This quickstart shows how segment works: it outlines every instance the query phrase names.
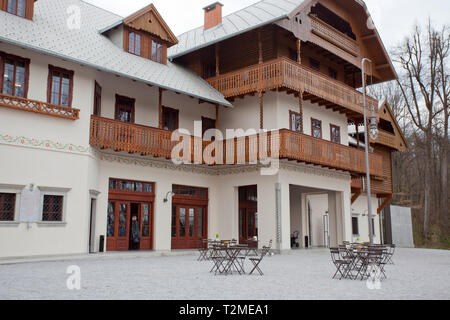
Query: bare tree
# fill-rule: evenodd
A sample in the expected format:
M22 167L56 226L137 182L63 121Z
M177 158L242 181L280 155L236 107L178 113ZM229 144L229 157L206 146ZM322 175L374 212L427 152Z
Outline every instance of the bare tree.
M423 178L423 232L426 238L429 233L430 213L432 205L432 178L434 174L434 165L436 161L436 145L435 134L436 122L439 116L448 111L448 101L443 103L448 95L441 92L448 92L447 88L440 91L441 95L437 93L438 84L448 86L448 74L445 68L446 56L448 56L448 37L446 32L436 32L430 20L424 33L417 24L414 28L412 35L406 38L402 44L394 51L394 60L403 70L397 82L403 97L404 103L417 133L418 141L422 140L424 149ZM440 60L440 51L444 58Z

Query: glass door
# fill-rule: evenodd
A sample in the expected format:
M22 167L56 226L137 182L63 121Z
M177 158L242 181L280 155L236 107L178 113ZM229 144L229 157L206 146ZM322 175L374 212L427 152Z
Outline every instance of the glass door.
M117 246L116 250L121 251L129 249L129 239L130 217L130 203L126 202L118 202L116 207L117 211L116 217L117 231L117 235L116 239Z
M152 250L153 246L153 231L152 220L153 222L152 212L153 212L151 203L141 203L141 212L139 220L141 228L141 235L142 237L140 243L140 250Z

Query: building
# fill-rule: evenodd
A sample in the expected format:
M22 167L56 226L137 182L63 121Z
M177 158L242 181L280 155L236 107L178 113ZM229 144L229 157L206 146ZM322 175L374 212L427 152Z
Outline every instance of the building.
M299 230L300 245L321 246L320 233L327 234L331 245L354 240L355 217L364 214L363 176L365 172L364 152L351 143L348 127L357 127L363 122L362 95L356 88L361 86L361 59L366 56L373 61L372 84L396 79L396 72L362 1L265 0L222 18L222 4L216 3L204 8L205 25L176 37L152 4L125 18L79 0L0 0L0 168L0 257L71 254L131 250L130 230L131 216L137 216L142 237L137 249L161 251L198 248L206 238L236 239L254 246L256 236L261 247L273 239L275 250L291 250L291 233ZM404 149L406 145L388 107L369 97L368 102L379 118L380 138L372 143L373 151L370 155L371 173L374 181L374 206L379 213L392 197L391 151ZM362 242L369 229L360 217L359 228ZM225 135L228 129L242 129L233 136Z

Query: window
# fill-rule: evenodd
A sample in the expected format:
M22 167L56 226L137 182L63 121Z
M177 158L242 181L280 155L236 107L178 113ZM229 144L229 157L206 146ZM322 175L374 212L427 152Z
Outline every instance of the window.
M72 102L73 84L73 78L74 72L68 70L53 66L49 66L48 92L48 102L52 104L57 105L71 107Z
M208 193L206 188L194 187L190 186L174 185L172 187L172 191L175 195L179 196L190 197L205 199L209 198L208 197Z
M330 126L330 139L332 142L339 143L340 145L341 141L341 137L340 128L339 126L331 125Z
M293 111L290 111L290 130L293 131L302 133L302 119L301 114Z
M292 61L296 61L297 63L298 59L298 55L297 50L295 50L291 48L289 48L289 56Z
M136 55L141 55L141 35L138 34L134 32L130 32L129 34L128 49L129 52Z
M207 117L202 117L202 136L205 137L206 130L207 131L211 129L216 129L216 121L215 119L205 118ZM213 138L209 140L215 140L215 137L211 137Z
M352 217L352 234L356 236L359 235L359 230L358 217Z
M12 55L4 54L0 52L0 71L2 76L0 79L0 89L2 93L13 96L26 98L28 89L29 59L26 59Z
M320 62L312 58L308 59L310 60L310 67L315 70L318 71L320 71Z
M338 78L338 74L336 70L332 68L329 68L329 74L331 78L336 79Z
M115 119L124 122L130 123L134 123L135 121L135 99L130 98L118 95L116 95L115 115Z
M100 116L101 114L101 99L102 89L100 85L96 82L95 82L94 101L94 107L93 114L97 116Z
M153 40L150 41L151 45L151 60L161 63L162 61L162 50L163 46L159 43Z
M14 221L15 217L15 216L16 194L12 193L0 193L0 221Z
M63 196L55 195L44 195L43 204L43 210L42 221L51 222L62 222L63 218L63 201L64 197Z
M179 127L179 110L174 109L166 107L163 107L163 129L165 130L174 131L178 129Z
M26 0L7 0L7 12L23 17L25 17L26 13Z
M316 138L322 139L322 123L320 120L312 119L311 120L311 124L312 136Z

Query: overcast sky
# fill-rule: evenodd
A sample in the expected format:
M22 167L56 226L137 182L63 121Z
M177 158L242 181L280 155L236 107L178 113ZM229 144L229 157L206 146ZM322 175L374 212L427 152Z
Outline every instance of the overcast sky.
M377 28L388 50L404 38L410 31L414 22L425 23L429 16L437 25L450 24L450 0L365 0ZM122 16L127 16L151 3L154 4L169 26L176 35L197 27L203 25L203 12L202 8L214 2L216 0L103 0L84 0L86 1L113 12ZM223 13L224 16L255 3L260 0L219 0L224 4Z

